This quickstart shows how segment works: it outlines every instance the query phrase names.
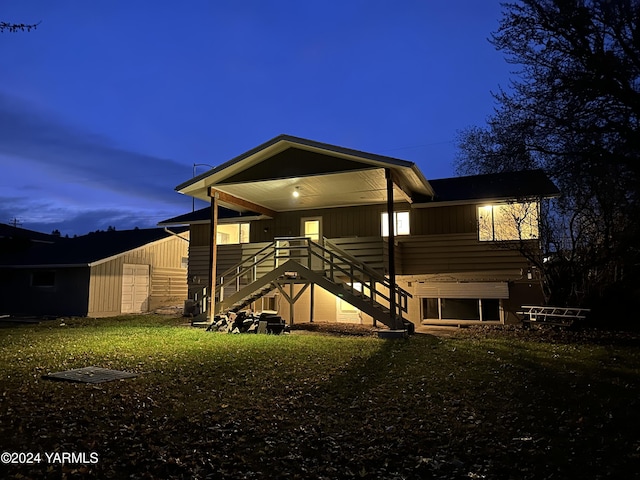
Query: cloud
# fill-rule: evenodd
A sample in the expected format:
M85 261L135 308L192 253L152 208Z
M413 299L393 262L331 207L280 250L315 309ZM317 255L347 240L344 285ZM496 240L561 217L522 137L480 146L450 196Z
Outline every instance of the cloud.
M32 104L0 92L0 156L21 159L40 166L55 176L69 182L77 182L98 189L104 189L131 197L165 203L175 203L177 195L172 189L185 179L186 165L173 160L155 157L119 148L107 139L67 124ZM14 168L21 168L18 163Z
M186 208L182 206L158 208L154 205L140 208L101 208L89 207L79 210L24 197L0 197L0 223L11 223L14 219L18 221L20 227L40 232L49 233L57 229L64 235L80 235L99 230L106 230L109 226L113 226L120 230L136 228L150 228L157 227L158 222L186 212Z

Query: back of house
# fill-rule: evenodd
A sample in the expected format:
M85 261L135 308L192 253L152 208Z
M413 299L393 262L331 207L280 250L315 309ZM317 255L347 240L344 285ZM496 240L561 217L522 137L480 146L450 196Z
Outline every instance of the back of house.
M178 192L211 202L209 207L161 222L163 226L188 225L190 232L188 275L189 298L196 311L211 319L215 313L243 309L275 311L289 322L325 321L370 324L380 322L393 328L399 323L454 325L516 322L515 312L522 305L542 302L540 279L530 259L539 249L540 201L559 192L541 170L429 180L410 162L289 136L281 135L177 187Z

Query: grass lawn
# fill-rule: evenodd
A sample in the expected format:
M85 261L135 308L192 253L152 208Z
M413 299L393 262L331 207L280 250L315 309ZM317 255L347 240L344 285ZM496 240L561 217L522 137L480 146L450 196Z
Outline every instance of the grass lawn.
M407 340L383 341L374 337L296 333L284 336L217 334L182 326L183 319L150 316L97 320L81 319L0 330L0 451L41 453L40 463L25 465L0 464L0 478L183 478L187 479L336 478L397 479L417 478L556 479L640 478L640 342L637 336L540 331L465 329L448 338L419 334ZM136 378L94 385L44 380L45 373L96 365L140 374ZM85 463L60 464L60 456L47 459L45 454L86 453Z

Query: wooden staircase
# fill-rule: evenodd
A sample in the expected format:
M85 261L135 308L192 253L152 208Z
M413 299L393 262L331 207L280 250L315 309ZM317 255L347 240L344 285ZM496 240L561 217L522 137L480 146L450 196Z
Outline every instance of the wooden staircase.
M281 290L284 284L316 284L360 310L393 330L406 329L413 325L401 316L407 312L409 293L396 285L392 286L386 277L375 271L326 240L324 246L305 237L288 237L277 239L254 255L238 264L219 277L216 286L215 314L232 311L239 311L277 288ZM206 318L207 296L205 290L200 297L202 317ZM396 296L397 312L392 313L389 307L392 294Z

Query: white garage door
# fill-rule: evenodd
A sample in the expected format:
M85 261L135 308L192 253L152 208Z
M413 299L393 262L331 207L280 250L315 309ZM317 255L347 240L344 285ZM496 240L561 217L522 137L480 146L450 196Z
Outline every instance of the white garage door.
M150 269L149 265L124 264L123 268L122 287L122 298L121 313L139 313L148 311L149 283L149 273Z

